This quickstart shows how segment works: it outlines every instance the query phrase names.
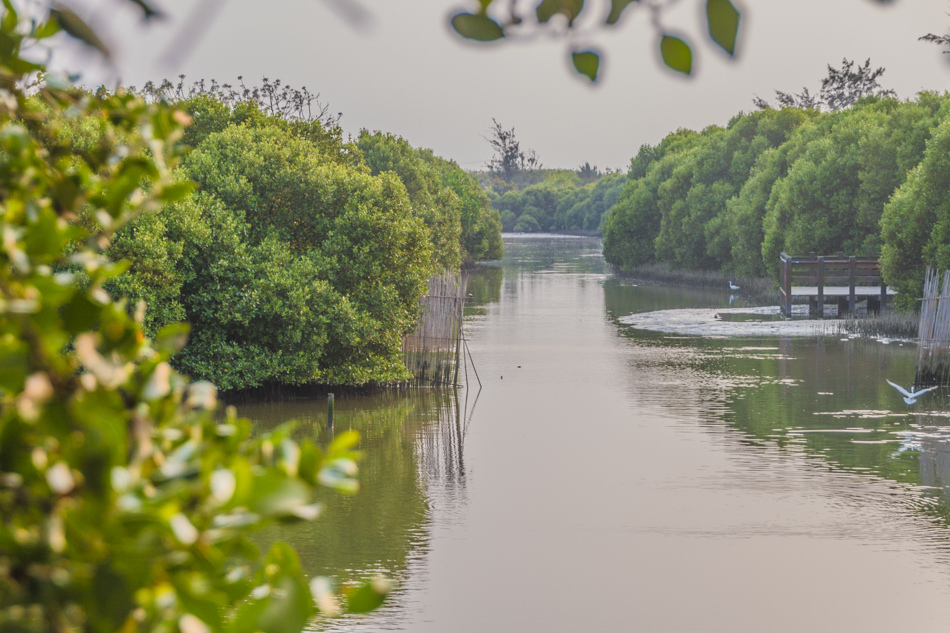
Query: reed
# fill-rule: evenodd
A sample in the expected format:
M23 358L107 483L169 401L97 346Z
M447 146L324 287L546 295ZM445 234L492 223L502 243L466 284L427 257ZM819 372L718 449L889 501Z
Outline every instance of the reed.
M918 335L919 320L918 315L889 311L881 314L862 316L850 315L846 318L833 321L834 330L830 333L837 336L846 335L856 335L875 338L882 337L897 339L916 339Z
M467 278L451 271L430 278L428 294L421 299L422 309L417 329L403 338L403 356L406 366L413 376L406 386L431 386L456 384L463 323L463 311L466 294Z

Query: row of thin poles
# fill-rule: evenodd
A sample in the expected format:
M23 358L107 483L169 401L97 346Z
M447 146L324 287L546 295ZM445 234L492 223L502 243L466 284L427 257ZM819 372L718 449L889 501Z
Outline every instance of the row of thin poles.
M458 376L458 364L462 341L463 312L467 279L454 272L447 272L430 278L428 294L422 298L422 314L416 330L403 339L404 360L413 377L408 384L414 386L456 385Z
M939 270L928 267L925 275L923 296L921 306L919 328L919 338L916 385L921 386L950 383L950 270L944 271L942 276Z

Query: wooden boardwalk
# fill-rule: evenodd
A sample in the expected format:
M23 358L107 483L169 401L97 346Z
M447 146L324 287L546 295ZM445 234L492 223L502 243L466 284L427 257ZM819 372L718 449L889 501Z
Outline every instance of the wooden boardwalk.
M791 317L792 305L799 297L809 302L809 316L824 318L826 300L836 303L839 316L856 312L858 301L865 301L868 313L878 312L884 308L895 293L882 282L878 259L847 257L842 255L795 257L783 252L780 256L781 270L782 313Z

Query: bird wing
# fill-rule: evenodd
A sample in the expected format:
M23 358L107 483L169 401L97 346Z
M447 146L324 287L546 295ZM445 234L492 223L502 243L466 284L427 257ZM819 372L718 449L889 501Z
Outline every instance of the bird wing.
M896 389L902 394L907 397L911 398L915 398L918 394L912 394L910 393L902 387L886 379L886 382Z
M924 389L916 391L913 393L913 397L916 398L927 392L934 390L938 388L937 386L933 386L935 387L931 387Z

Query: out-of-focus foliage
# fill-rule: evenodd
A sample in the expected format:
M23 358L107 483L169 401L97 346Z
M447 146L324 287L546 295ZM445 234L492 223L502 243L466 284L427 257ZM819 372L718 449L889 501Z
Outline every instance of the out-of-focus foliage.
M659 261L680 268L713 268L742 278L776 274L780 251L796 254L844 252L856 256L885 256L885 280L906 292L917 292L907 278L919 285L925 261L938 260L940 238L926 231L888 217L921 216L924 208L916 206L923 193L905 194L904 189L942 182L939 177L926 181L926 173L940 169L935 149L928 165L920 163L934 127L943 124L950 113L950 96L922 92L915 100L903 102L893 98L865 97L849 108L824 113L814 108L769 109L737 116L725 128L711 127L699 133L680 131L670 135L655 148L644 146L633 160L622 194L604 221L606 258L621 269ZM928 213L937 213L939 193L928 202Z
M661 3L641 3L634 0L611 0L607 3L584 2L580 0L534 0L526 5L533 9L525 13L526 4L496 0L479 0L472 11L457 12L450 19L451 28L460 36L478 42L493 42L530 38L540 32L549 33L568 40L572 65L578 73L593 82L597 82L603 53L595 46L585 43L597 27L609 30L617 27L624 16L632 11L631 5L644 5L641 10L650 12L657 50L664 64L674 71L689 75L692 71L695 44L678 32L675 36L664 26L661 16L666 7ZM741 14L731 0L705 0L700 4L704 9L706 36L720 51L732 57L735 53L740 32ZM583 31L575 25L577 20L596 16L593 29L588 21Z
M21 57L21 49L64 30L95 47L98 41L78 19L59 11L28 22L21 20L10 2L4 2L0 22L0 220L4 237L0 255L0 629L7 631L142 631L200 633L212 631L297 633L319 612L364 611L386 593L382 582L367 582L352 590L342 606L328 578L307 579L293 550L279 542L262 558L247 533L274 522L313 520L319 513L322 488L355 492L356 434L344 434L324 449L291 440L288 427L251 439L249 422L229 411L224 420L215 415L216 389L208 382L191 383L172 369L169 362L185 342L188 327L172 323L150 339L143 334L144 304L130 311L104 289L127 267L104 256L111 239L137 217L149 241L150 276L160 275L160 264L182 258L186 249L160 243L150 221L159 208L182 204L194 184L173 174L187 113L122 92L92 96L57 83L40 84L31 99L18 87L44 67Z

